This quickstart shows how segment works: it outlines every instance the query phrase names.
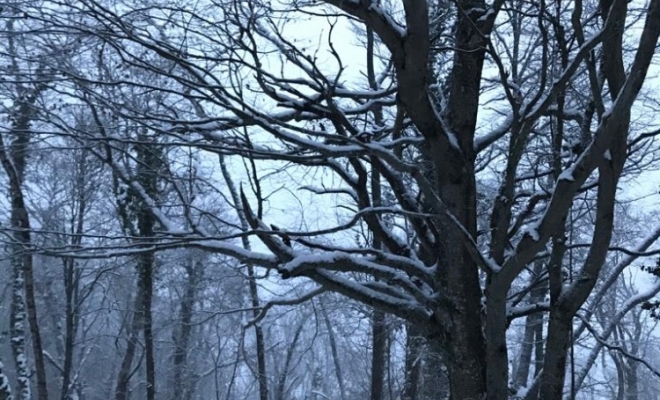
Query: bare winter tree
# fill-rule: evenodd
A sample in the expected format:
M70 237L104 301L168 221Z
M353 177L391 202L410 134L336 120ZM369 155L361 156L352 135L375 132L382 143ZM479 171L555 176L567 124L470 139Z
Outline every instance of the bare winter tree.
M131 247L60 251L68 257L135 256L148 272L156 251L186 247L237 258L247 269L252 313L247 325L255 328L257 342L265 312L275 305L296 305L328 290L373 308L372 400L385 398L386 314L404 320L409 327L407 374L403 394L411 399L423 392L442 399L446 388L416 387L446 368L451 400L517 398L560 400L564 395L572 341L589 330L606 293L637 258L655 254L648 250L660 236L658 227L621 247L612 243L623 178L640 177L658 161L653 136L635 115L660 36L660 0L649 0L640 5L622 0L505 2L480 0L375 2L366 0L309 2L209 1L197 6L164 1L114 4L85 0L31 10L29 15L45 26L44 32L70 32L81 44L77 57L53 57L48 67L62 75L61 93L94 115L94 128L80 129L54 112L47 113L52 130L72 137L106 164L138 209ZM233 225L208 204L178 191L168 172L161 172L172 195L165 197L147 177L164 149L196 149L205 164L219 165L230 190L214 199L230 202L239 213L239 223ZM137 330L144 330L147 388L155 387L153 352L149 343L152 276L142 275L130 343L137 347ZM256 287L258 271L316 285L307 294L263 303ZM255 371L261 399L287 391L281 364L275 385L268 382L263 335ZM511 377L508 329L517 318L525 318L523 345ZM286 22L324 25L312 42ZM310 368L309 388L318 397L326 383L317 366ZM126 361L117 384L117 399L126 391L132 360ZM345 35L363 31L366 44L354 46ZM616 316L606 328L620 337L637 333L617 330ZM244 178L227 168L230 162L247 166ZM622 317L641 303L630 301L617 311ZM625 258L606 269L613 253L625 253ZM295 196L278 193L277 187L301 189ZM236 227L232 233L213 228L215 222ZM616 359L624 376L633 370ZM287 339L293 353L300 336ZM252 191L242 190L238 180L252 185ZM341 368L334 366L338 382L343 382ZM420 355L428 347L432 356Z
M7 123L0 130L0 160L8 181L8 201L11 205L10 218L12 285L11 322L10 320L11 340L18 385L16 385L18 398L27 400L32 398L31 391L31 375L26 338L31 337L36 381L37 396L39 400L47 400L48 396L45 363L37 313L33 263L33 256L29 250L32 243L31 225L24 188L26 169L29 156L29 148L33 139L32 129L37 119L39 106L43 94L48 88L48 83L52 78L45 64L30 56L32 48L23 41L19 32L30 27L17 23L20 11L15 4L8 4L7 9L9 16L5 22L5 35L6 43L3 47L3 57L8 64L6 70L8 79L3 88L3 98L9 105L3 105L3 113ZM3 385L8 391L6 379Z

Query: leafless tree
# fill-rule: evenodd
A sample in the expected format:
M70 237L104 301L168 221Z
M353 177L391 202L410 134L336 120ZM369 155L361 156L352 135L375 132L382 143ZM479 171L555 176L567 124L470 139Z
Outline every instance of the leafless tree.
M85 0L29 11L44 26L43 35L64 31L77 38L80 48L75 58L55 57L46 65L64 77L54 87L92 115L95 127L81 130L57 112L45 112L48 129L69 136L103 162L137 207L137 225L126 245L59 249L60 257L135 257L150 272L155 252L191 248L236 259L247 271L251 318L245 325L255 329L256 363L240 351L250 339L243 334L237 345L226 397L241 383L236 378L240 359L254 371L261 399L285 393L287 365L270 388L262 323L273 306L296 306L328 290L373 308L372 399L383 399L386 355L383 320L397 318L409 325L404 395L413 398L423 392L441 399L446 388L424 385L446 368L450 399L563 398L572 344L586 332L597 347L612 334L628 335L616 327L629 312L657 294L657 289L623 302L599 336L591 328L598 309L623 272L639 258L657 254L651 248L660 235L658 226L620 245L614 242L621 185L657 165L656 131L648 130L634 118L648 76L660 33L660 0L648 0L641 6L622 0L505 2L476 0L383 2L332 0L313 2L208 1L197 6L167 2L114 3ZM211 190L204 201L185 194L166 167L157 174L170 193L165 196L146 175L165 151L198 150L203 163L219 167L229 190ZM150 337L152 277L142 273L129 342L136 348L138 330ZM275 274L294 283L314 282L309 292L263 302L256 283ZM307 371L304 394L320 399L329 382L317 363ZM524 318L523 342L511 381L509 329L518 318ZM307 19L325 26L317 46L285 23ZM145 342L148 397L154 398L154 349ZM365 46L340 45L340 33L364 31ZM222 199L238 211L238 224L209 204ZM133 359L125 359L116 393L126 393ZM244 178L226 166L230 161L247 166ZM292 353L304 336L302 331L287 339ZM615 361L629 381L634 378L619 356ZM210 188L215 177L210 172L196 182ZM286 178L286 190L301 189L295 196L275 190ZM348 375L335 366L338 384ZM580 371L571 387L579 389L583 375ZM242 190L238 181L251 183L253 191ZM305 211L293 216L296 200ZM612 253L626 256L611 264Z

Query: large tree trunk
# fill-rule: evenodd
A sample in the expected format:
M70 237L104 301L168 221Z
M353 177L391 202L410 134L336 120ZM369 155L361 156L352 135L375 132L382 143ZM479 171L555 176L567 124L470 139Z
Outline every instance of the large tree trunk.
M456 246L465 240L464 232L456 227L455 223L447 218L443 218L442 228L446 234L446 240L439 245L438 264L438 281L443 283L444 289L456 308L453 314L449 332L444 351L447 355L449 370L451 400L481 399L486 390L486 365L485 342L482 332L481 307L481 291L477 267L464 246ZM458 182L447 181L440 184L441 197L452 213L475 238L476 236L475 200L474 183L470 176L457 177Z
M437 260L437 280L455 304L446 349L449 372L451 400L481 399L486 392L486 344L482 329L482 295L477 266L465 246L458 245L466 241L466 231L476 241L476 186L474 175L474 143L481 77L484 59L484 41L473 17L459 12L455 29L455 45L462 50L455 52L449 87L449 101L445 115L452 132L437 132L431 137L429 158L433 161L437 177L437 193L449 211L464 228L465 232L442 210L434 210L441 215L438 228L443 232L444 240L438 245ZM488 8L483 1L464 0L458 2L458 7L463 9ZM455 135L458 149L453 148L449 142L449 151L442 135ZM497 374L506 373L508 366L505 358L502 365L487 365L497 370ZM489 346L495 346L500 351L507 352L500 342L490 343L497 338L489 338ZM489 396L500 396L499 387L488 391Z

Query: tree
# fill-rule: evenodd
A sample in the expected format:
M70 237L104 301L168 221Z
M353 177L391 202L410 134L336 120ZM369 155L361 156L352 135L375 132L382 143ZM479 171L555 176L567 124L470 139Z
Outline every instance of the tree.
M196 148L209 157L241 158L249 164L252 182L274 181L285 174L306 193L297 195L303 204L340 204L338 215L322 210L297 225L288 218L286 227L262 209L267 195L234 190L233 203L241 215L234 234L218 233L179 217L193 201L182 196L162 200L136 172L107 154L136 144L136 136L119 132L75 132L76 140L93 149L135 197L151 226L142 237L149 245L120 253L144 258L159 250L186 246L233 257L248 266L277 272L284 279L306 278L319 286L297 301L330 290L406 321L437 355L424 361L447 365L450 399L507 399L512 389L531 398L554 400L563 396L574 318L589 298L598 298L636 258L644 256L659 236L657 228L626 253L631 258L609 273L603 270L610 250L622 177L642 174L643 161L656 150L651 143L655 133L641 131L633 124L632 109L644 86L660 33L660 0L650 0L641 11L622 0L513 2L469 0L433 3L403 0L400 4L331 0L273 5L260 1L208 3L201 9L173 3L107 7L92 0L84 0L71 9L82 18L73 22L65 14L43 12L42 19L53 30L73 31L100 44L89 57L109 60L102 74L89 67L72 70L61 59L56 66L75 87L72 96L92 108L112 111L128 126L162 138L144 147ZM527 317L528 337L545 338L545 352L535 345L535 379L528 383L532 349L528 345L518 365L513 388L509 388L509 346L506 335L513 319ZM352 67L334 35L347 20L363 27L370 43L358 57L370 65L362 76ZM287 19L329 20L322 56L282 25ZM590 242L578 260L567 264L574 236ZM157 107L144 107L131 101L129 93L154 96ZM265 362L258 361L261 397L265 395ZM316 366L311 389L319 390L324 384ZM357 232L367 232L368 242L346 241ZM267 251L259 252L245 244L256 237ZM639 34L630 40L624 34L628 25L639 27ZM271 308L260 303L250 280L253 308ZM502 115L494 126L482 126L481 120ZM573 234L574 221L590 222ZM572 217L590 208L584 219ZM118 254L115 249L107 249L106 257ZM55 122L66 133L66 122ZM538 321L547 316L547 329Z
M154 400L156 391L155 362L153 335L152 300L153 300L155 259L154 251L143 251L137 257L137 272L138 278L137 289L128 345L117 382L116 395L116 400L128 398L128 384L130 380L132 364L136 348L138 344L138 335L141 330L144 338L145 358L145 365L147 380L146 389L147 399ZM149 243L153 237L157 222L142 199L127 188L118 187L124 198L119 200L118 209L125 228L131 237L137 238L136 243L140 246L149 247ZM140 132L136 136L137 143L134 148L136 165L135 172L141 189L145 190L150 199L159 199L159 178L164 162L156 146L149 146L155 139Z
M31 68L24 58L26 50L18 39L13 17L6 22L7 44L5 51L7 55L10 93L6 97L12 103L7 113L8 127L0 129L0 161L7 176L8 184L8 200L11 205L10 227L12 231L11 258L13 277L11 321L11 341L18 381L17 390L20 399L31 399L30 373L25 343L27 322L32 343L36 376L37 395L39 400L48 400L46 372L36 306L33 261L33 256L29 250L32 243L31 225L23 189L33 125L38 113L38 103L42 95L48 88L48 83L51 77L46 65L38 62L36 68ZM7 11L15 17L20 11L12 4Z

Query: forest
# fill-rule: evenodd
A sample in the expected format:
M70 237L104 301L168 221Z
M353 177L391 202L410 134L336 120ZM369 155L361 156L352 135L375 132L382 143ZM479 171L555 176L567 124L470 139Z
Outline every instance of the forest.
M0 283L0 400L655 400L660 389L660 149L659 58L660 0L0 0Z

